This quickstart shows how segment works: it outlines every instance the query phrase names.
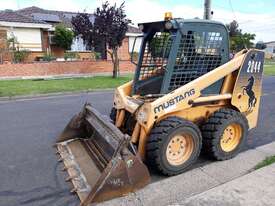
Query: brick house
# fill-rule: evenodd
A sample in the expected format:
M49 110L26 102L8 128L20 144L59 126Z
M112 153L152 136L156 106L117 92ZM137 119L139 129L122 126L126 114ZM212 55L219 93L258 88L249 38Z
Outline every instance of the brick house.
M51 10L47 10L37 7L33 6L14 11L10 10L0 11L0 30L7 31L7 38L16 37L19 43L20 49L26 49L31 51L31 57L28 58L32 61L42 56L45 52L49 51L55 56L61 58L64 56L64 50L56 46L52 40L55 28L56 25L62 23L68 28L72 28L71 21L72 17L76 16L78 14L75 12L57 11ZM119 50L119 58L122 60L130 60L130 55L128 54L132 51L132 47L135 37L140 35L141 33L139 29L129 25L129 30L126 34L126 38L124 39L123 44ZM79 53L81 57L90 56L90 51L86 47L83 42L81 38L75 38L71 46L71 50ZM93 15L90 16L93 18Z
M17 40L18 44L14 45L17 47L20 47L20 49L25 49L33 52L32 55L37 55L44 50L42 42L43 42L42 35L44 31L46 31L52 27L51 25L41 21L37 21L29 17L21 15L16 12L10 10L0 11L0 29L2 32L2 43L7 42L7 39L15 37ZM2 54L4 49L2 48Z

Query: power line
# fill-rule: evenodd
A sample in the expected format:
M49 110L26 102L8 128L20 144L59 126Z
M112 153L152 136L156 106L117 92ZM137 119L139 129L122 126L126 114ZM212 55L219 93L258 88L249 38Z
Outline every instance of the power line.
M17 4L17 9L20 9L20 0L16 0Z
M273 27L269 28L271 27L267 28L257 29L255 30L253 29L254 32L264 31L269 30L267 31L271 30L275 30L275 27Z
M229 0L229 4L232 12L236 20L237 20L237 17L233 8L233 6L231 0Z
M229 2L231 9L236 21L237 21L237 17L234 11L234 10L231 0L229 0ZM241 34L240 38L242 42L244 47L246 48L244 49L248 49L246 44L245 43L244 39L243 38Z

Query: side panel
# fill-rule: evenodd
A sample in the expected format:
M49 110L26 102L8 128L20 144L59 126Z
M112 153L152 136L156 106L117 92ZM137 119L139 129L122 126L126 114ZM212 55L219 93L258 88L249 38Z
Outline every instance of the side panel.
M256 127L257 123L259 109L261 94L263 70L264 60L264 52L257 50L250 50L247 55L242 65L237 78L236 81L233 92L232 97L231 103L236 107L245 115L248 120L249 125L250 129Z

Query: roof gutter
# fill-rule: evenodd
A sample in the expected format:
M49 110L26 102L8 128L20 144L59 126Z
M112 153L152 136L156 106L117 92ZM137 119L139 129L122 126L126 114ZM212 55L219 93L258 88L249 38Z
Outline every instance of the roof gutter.
M15 22L0 21L0 25L4 27L10 27L25 28L35 28L50 29L52 28L52 25L48 24L32 23Z

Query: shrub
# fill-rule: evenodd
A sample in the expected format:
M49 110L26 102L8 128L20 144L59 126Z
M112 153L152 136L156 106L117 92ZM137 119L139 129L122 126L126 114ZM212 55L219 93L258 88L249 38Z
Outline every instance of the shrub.
M102 58L101 53L99 52L95 52L95 59L98 60Z
M56 60L56 58L50 53L44 53L43 57L42 58L43 61L49 61L47 62L52 61Z
M139 54L138 52L132 52L131 55L132 61L137 62Z
M71 30L67 29L64 25L60 24L55 27L55 30L53 39L56 45L57 46L64 49L65 50L69 50L71 49L72 41L73 43L74 34Z
M13 37L9 37L7 40L6 45L7 43L7 48L12 51L15 51L16 49L16 45L20 44L19 43L16 37L14 35Z
M13 52L14 62L16 63L20 63L24 62L25 59L29 56L30 52L27 50L17 50Z
M80 55L76 52L65 52L64 57L65 60L80 59Z

